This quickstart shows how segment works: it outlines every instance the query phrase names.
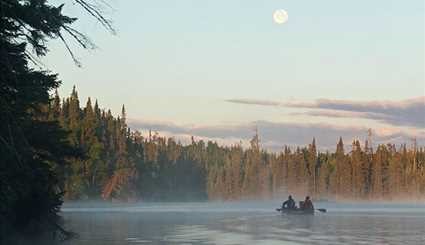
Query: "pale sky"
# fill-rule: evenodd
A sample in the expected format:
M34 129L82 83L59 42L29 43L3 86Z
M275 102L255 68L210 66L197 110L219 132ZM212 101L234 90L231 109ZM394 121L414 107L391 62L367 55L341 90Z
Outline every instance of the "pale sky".
M199 137L220 139L226 142L249 138L253 134L248 130L235 133L237 129L258 127L266 147L275 148L285 143L293 145L310 143L306 140L315 136L325 146L332 145L339 133L350 141L357 133L362 140L365 136L364 128L372 127L383 140L405 142L412 136L425 141L425 9L423 0L396 1L386 0L360 0L352 1L330 0L319 1L295 0L266 1L228 0L159 0L151 1L129 0L110 0L111 9L105 7L105 14L112 19L118 35L112 36L98 24L84 15L76 26L92 38L99 48L90 52L74 49L84 68L76 67L60 42L52 42L51 54L43 61L47 68L59 73L63 83L60 92L62 96L69 95L73 85L77 86L81 100L85 103L88 96L98 99L101 106L119 112L121 105L125 103L132 128L156 130L181 137L196 133ZM279 25L271 20L275 9L285 9L289 15L289 22ZM65 13L81 16L76 7L68 4ZM338 105L329 106L318 103L317 99L327 99ZM205 132L211 129L227 129L215 136ZM323 127L333 132L323 136ZM54 0L54 3L70 2L66 0ZM308 106L299 106L304 103L315 104ZM287 105L296 100L298 105ZM305 138L296 138L305 133Z

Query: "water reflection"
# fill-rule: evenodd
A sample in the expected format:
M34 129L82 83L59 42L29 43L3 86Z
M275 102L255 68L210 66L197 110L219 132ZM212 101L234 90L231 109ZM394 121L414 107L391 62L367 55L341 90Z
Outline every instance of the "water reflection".
M79 238L68 243L77 245L124 244L402 244L425 244L425 208L417 209L407 206L389 208L380 211L372 207L369 211L365 208L345 210L338 209L338 205L330 208L331 212L314 216L284 216L273 212L270 206L257 207L249 206L241 206L237 204L204 204L171 204L161 213L155 204L151 206L151 211L146 207L126 207L115 210L102 211L94 208L90 211L87 207L81 212L75 207L71 210L67 210L64 214L70 228L80 234Z

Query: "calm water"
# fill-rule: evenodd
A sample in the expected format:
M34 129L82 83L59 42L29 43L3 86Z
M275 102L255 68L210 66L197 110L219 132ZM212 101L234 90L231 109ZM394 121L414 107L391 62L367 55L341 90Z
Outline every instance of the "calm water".
M62 210L68 228L75 232L79 233L79 237L66 243L76 245L161 244L421 244L425 244L425 205L365 204L351 204L315 203L316 207L328 208L328 213L324 214L318 213L314 216L284 216L273 210L277 207L278 202L255 202L243 203L232 202L228 203L143 203L130 205L83 203L66 203Z

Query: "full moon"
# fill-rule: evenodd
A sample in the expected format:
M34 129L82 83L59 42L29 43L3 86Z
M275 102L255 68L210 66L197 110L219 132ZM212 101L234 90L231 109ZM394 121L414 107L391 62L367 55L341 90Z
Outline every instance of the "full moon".
M288 14L285 10L281 9L277 9L279 10L275 10L273 14L273 21L278 24L283 24L287 22L288 20Z

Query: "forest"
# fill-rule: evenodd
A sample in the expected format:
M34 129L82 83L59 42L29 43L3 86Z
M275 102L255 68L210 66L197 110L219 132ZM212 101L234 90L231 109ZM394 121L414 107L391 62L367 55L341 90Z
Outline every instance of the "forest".
M250 147L245 149L237 143L231 146L221 146L214 142L192 139L190 144L184 145L172 138L167 138L151 132L145 137L138 131L129 129L126 122L126 112L123 105L121 115L116 117L108 110L100 109L97 101L93 103L90 98L81 107L75 86L70 97L61 100L57 92L50 104L44 108L44 121L58 121L62 128L69 132L68 141L85 157L70 159L68 164L60 171L64 182L65 198L70 199L143 200L163 201L172 200L229 200L282 198L288 192L299 196L310 195L317 200L375 200L420 199L425 197L425 151L423 147L388 144L381 144L374 149L367 140L363 144L355 139L349 146L345 146L341 137L336 145L336 152L318 152L315 138L307 147L294 147L284 146L280 152L269 152L261 148L259 136L255 134L250 143Z

